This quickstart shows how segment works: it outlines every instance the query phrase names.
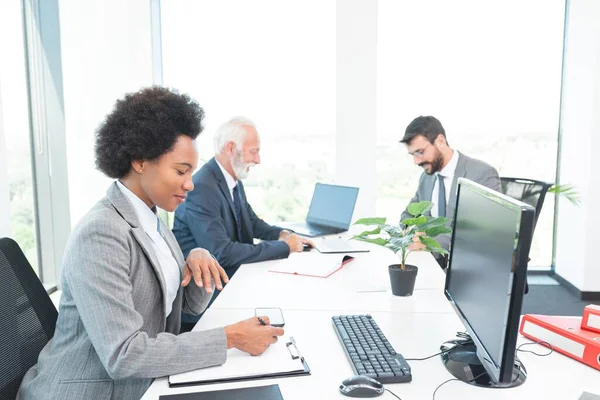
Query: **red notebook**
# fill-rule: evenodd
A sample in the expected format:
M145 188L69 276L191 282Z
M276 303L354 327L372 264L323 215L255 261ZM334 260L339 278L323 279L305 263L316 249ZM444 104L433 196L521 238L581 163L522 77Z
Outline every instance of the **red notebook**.
M269 269L269 272L283 273L297 275L309 276L313 277L326 278L338 271L355 257L347 255L342 256L337 254L333 255L315 254L299 254L293 254L287 259L279 261Z
M535 341L541 341L549 343L555 351L559 352L596 369L600 370L600 334L594 332L581 329L581 317L553 316L527 314L521 319L520 333L524 336Z

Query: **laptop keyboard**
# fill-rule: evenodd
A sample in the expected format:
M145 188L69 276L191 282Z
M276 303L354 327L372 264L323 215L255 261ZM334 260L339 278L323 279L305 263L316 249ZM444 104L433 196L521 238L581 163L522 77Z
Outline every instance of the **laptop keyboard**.
M345 315L332 317L333 326L355 373L371 377L382 383L406 383L412 380L411 370L409 365L401 354L396 352L371 316L372 315Z

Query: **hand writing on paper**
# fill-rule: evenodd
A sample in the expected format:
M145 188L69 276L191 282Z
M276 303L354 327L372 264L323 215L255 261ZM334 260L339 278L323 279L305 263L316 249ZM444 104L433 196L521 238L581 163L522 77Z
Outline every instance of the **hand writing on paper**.
M257 317L253 317L235 324L224 327L227 338L227 349L236 348L255 356L262 354L270 345L277 342L279 336L284 335L284 329L270 326L270 319L266 316L259 317L264 321L266 325L262 325Z

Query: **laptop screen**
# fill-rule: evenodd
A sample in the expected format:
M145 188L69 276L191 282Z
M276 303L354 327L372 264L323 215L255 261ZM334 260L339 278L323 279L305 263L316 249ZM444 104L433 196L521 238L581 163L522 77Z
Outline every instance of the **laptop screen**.
M316 183L314 192L306 221L309 223L328 226L348 230L354 210L359 188Z

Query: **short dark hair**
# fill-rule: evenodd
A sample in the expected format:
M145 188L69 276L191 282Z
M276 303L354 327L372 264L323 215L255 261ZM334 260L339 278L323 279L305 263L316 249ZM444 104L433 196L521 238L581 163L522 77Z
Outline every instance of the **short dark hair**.
M402 143L409 144L417 136L424 136L431 144L441 133L446 139L445 131L439 120L432 116L419 116L410 123L406 129L404 137L399 141Z
M177 139L182 134L194 139L203 131L202 121L205 113L198 103L185 94L180 94L177 90L156 86L152 86L133 93L129 93L115 103L114 109L105 118L96 131L95 152L95 162L98 169L111 178L120 179L130 171L132 160L155 160L172 149Z

